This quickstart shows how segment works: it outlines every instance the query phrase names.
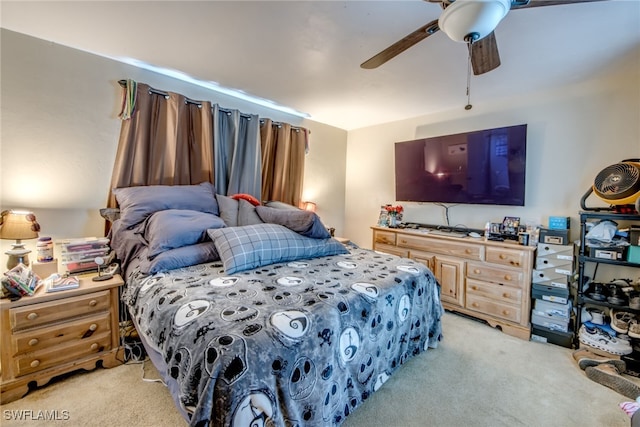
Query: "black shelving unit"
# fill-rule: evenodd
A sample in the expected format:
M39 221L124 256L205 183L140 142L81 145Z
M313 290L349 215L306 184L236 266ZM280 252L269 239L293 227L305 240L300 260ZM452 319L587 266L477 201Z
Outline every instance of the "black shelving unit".
M587 232L586 225L589 220L609 220L617 222L623 221L640 222L640 215L632 214L623 214L611 212L595 212L582 211L580 214L580 244L578 254L578 277L575 303L576 307L576 325L574 339L574 347L579 348L579 338L578 333L581 323L581 315L582 307L586 304L594 305L632 312L640 314L640 310L636 310L632 309L628 306L621 306L602 301L595 300L588 297L583 293L583 286L585 275L585 267L588 263L603 264L640 268L640 264L632 263L626 261L622 261L591 257L587 255L586 236Z

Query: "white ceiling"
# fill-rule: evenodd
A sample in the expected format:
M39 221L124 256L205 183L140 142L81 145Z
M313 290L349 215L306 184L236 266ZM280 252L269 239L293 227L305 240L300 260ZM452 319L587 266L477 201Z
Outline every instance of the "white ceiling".
M1 1L1 27L63 45L106 56L134 58L153 65L181 71L197 79L214 82L309 113L313 120L348 130L380 123L460 108L466 104L467 46L452 41L442 32L436 33L375 70L360 69L359 64L426 23L438 17L441 11L440 5L419 0L403 1L115 1ZM640 0L609 0L600 2L512 10L495 30L502 63L496 70L471 79L471 102L476 106L494 98L505 98L571 84L598 76L623 63L640 70Z

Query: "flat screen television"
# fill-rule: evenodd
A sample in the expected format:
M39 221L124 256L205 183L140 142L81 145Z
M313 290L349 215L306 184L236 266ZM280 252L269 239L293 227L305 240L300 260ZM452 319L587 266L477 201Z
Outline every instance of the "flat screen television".
M395 181L397 201L431 202L440 203L525 206L526 146L527 124L518 125L401 142L395 143Z

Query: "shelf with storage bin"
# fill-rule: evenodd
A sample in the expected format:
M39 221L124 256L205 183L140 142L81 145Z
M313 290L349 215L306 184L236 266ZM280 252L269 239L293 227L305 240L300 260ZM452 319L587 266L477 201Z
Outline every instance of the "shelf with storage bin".
M617 223L622 222L631 224L636 223L640 223L640 215L634 214L625 214L610 212L590 212L584 211L580 213L580 244L577 258L578 268L578 277L576 294L575 298L576 304L576 329L579 330L581 323L581 314L582 308L586 305L603 307L640 314L640 310L633 309L627 305L618 305L590 298L584 294L583 287L586 281L585 269L587 264L604 264L619 267L623 267L640 268L640 264L629 262L625 259L621 260L594 257L588 255L588 248L586 245L587 223L591 221L597 221L610 220ZM579 332L576 331L574 338L574 347L579 348Z
M441 298L444 308L480 319L510 335L528 340L530 335L530 309L531 275L535 248L507 241L502 242L437 234L420 229L392 229L381 227L373 227L373 250L414 259L428 266L433 272L441 287Z
M28 392L31 385L40 386L49 382L53 377L79 369L94 369L98 365L108 368L119 365L123 359L120 344L118 291L123 282L119 274L107 281L95 282L91 280L93 275L80 276L80 286L75 289L48 293L44 287L40 287L33 296L13 301L6 299L0 300L0 314L2 332L1 363L1 400L3 404L20 398Z

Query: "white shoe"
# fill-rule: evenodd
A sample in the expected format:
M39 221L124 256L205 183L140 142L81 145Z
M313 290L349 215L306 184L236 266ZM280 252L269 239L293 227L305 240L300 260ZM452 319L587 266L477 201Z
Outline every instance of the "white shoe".
M632 353L632 348L629 342L625 340L620 340L612 336L606 332L598 328L587 327L583 324L580 328L579 333L579 338L580 342L612 354L620 355L624 355Z

